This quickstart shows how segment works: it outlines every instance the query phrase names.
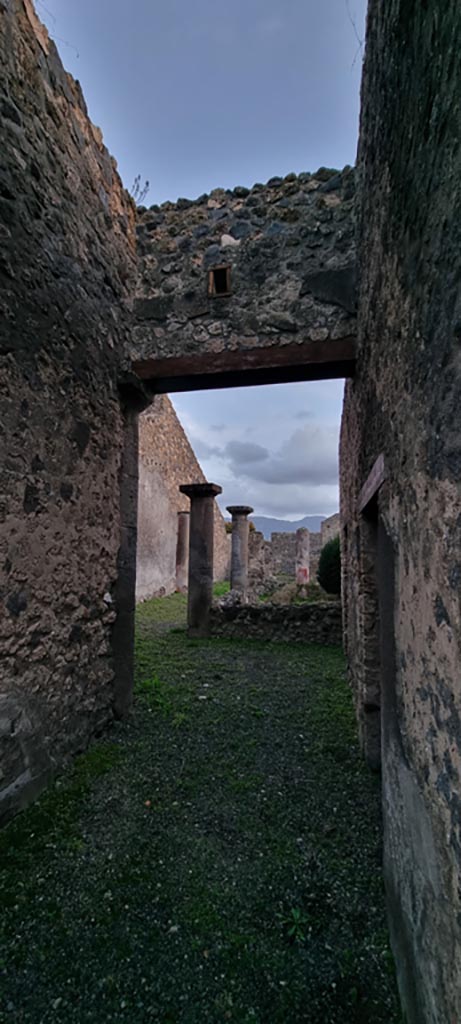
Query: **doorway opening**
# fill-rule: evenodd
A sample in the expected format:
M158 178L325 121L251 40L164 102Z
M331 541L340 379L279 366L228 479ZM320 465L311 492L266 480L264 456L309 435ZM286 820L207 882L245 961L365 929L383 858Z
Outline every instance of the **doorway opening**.
M320 551L326 541L339 533L337 474L338 431L342 396L342 381L300 382L269 388L254 387L199 391L189 394L158 395L140 419L137 601L185 589L184 560L188 551L188 524L189 498L179 491L182 485L202 484L207 480L224 488L215 501L214 546L214 582L229 580L233 506L246 506L250 521L250 556L259 562L252 575L259 574L259 590L264 590L264 576L280 577L280 586L302 581L315 587ZM296 567L296 529L307 530L303 564Z
M360 635L362 639L358 693L358 714L361 743L365 759L370 768L376 771L381 768L381 681L380 636L380 608L378 578L378 542L379 520L378 497L376 493L363 510L359 527L359 562L360 566L359 611Z

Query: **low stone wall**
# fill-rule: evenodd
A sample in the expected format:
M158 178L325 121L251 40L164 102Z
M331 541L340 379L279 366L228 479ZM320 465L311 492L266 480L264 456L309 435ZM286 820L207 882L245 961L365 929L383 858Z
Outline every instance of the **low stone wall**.
M268 604L221 607L213 607L211 617L211 634L218 637L243 639L247 638L264 639L271 641L285 641L340 646L342 642L342 629L341 606L340 601L324 603L296 605L288 607L278 607Z

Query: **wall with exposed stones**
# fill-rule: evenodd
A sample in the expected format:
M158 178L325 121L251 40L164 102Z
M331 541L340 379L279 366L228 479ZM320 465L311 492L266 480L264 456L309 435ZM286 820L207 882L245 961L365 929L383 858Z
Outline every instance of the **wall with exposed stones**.
M297 642L341 646L342 640L341 604L337 603L300 604L287 607L279 607L268 604L218 606L213 608L210 623L211 635L226 638L247 638L262 639L273 642Z
M333 348L355 334L355 246L353 212L354 179L350 167L339 173L323 168L316 172L271 179L266 185L257 184L252 188L218 189L194 201L183 199L138 212L138 242L139 268L132 353L134 359L209 356L240 351L272 346L297 345L307 340L321 344L328 340ZM208 295L209 270L222 266L230 268L230 295Z
M296 539L296 534L288 532L273 532L271 535L271 540L265 544L266 556L266 564L269 564L271 573L275 575L283 574L288 575L294 579L295 573Z
M268 569L266 565L266 555L264 534L260 531L254 530L250 530L249 534L248 555L248 574L249 588L250 592L263 592L264 588L264 582L268 574Z
M315 582L317 578L317 574L321 550L323 545L322 542L322 534L319 532L311 532L310 536L309 563L310 575L310 579Z
M55 49L28 0L0 1L0 397L2 426L0 446L0 821L39 791L55 767L71 753L83 748L112 716L117 684L113 654L117 644L113 623L128 594L129 586L120 594L120 555L123 550L120 479L134 470L128 465L135 438L133 422L125 422L118 389L121 354L127 346L128 333L125 303L134 285L134 207L121 185L114 162L103 145L100 131L90 123L79 85L65 73Z
M321 545L322 547L331 540L338 536L340 531L340 516L338 512L322 521L321 528Z
M251 545L249 550L250 558L250 572L260 572L260 565L262 557L264 557L264 568L266 576L285 574L291 576L294 580L295 574L296 546L296 534L288 532L272 532L270 541L264 540L262 553L259 549L253 553L253 549ZM310 579L315 581L317 572L320 554L323 545L322 534L309 531L309 569ZM339 519L339 513L337 517L330 517Z
M139 469L138 536L136 590L137 600L172 593L176 587L177 512L190 510L190 500L179 492L179 484L205 482L205 477L168 396L157 396L150 407L139 418ZM226 533L223 516L215 502L214 561L214 574L216 581L228 578L229 572L231 536Z
M0 821L33 796L59 764L126 707L131 672L137 493L136 414L144 399L126 371L125 351L135 359L201 357L212 363L234 352L240 360L263 349L329 344L337 352L356 333L353 172L320 171L172 203L140 212L137 223L139 263L132 334L126 303L134 294L134 212L98 130L89 121L80 88L66 73L29 0L0 0L0 340L2 424L0 528ZM459 130L461 23L458 0L370 2L359 159L359 330L356 380L347 384L341 442L341 497L345 639L363 741L371 763L382 754L385 864L392 933L401 990L410 1024L445 1024L461 1020L461 801L460 664L461 660L460 369L461 136ZM330 605L288 609L245 608L226 613L225 629L286 639L290 619L294 638L329 642L338 610ZM381 454L384 467L379 494L360 509L361 488ZM210 293L209 272L221 266L228 270L228 295Z
M357 376L346 388L341 444L341 498L346 644L365 742L380 736L375 721L381 707L385 871L393 942L401 990L409 1024L453 1024L461 1019L461 611L461 411L461 301L460 284L461 222L461 136L459 124L461 21L458 0L430 0L422 5L400 0L370 0L359 154L359 326ZM378 496L363 494L364 508L360 513L360 492L380 455L384 455L384 472L377 474Z

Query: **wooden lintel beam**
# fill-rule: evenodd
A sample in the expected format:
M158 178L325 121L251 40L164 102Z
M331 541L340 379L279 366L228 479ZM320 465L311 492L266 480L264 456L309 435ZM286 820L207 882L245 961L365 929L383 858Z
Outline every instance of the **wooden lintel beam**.
M377 458L370 473L361 489L359 497L359 513L363 513L370 502L375 496L387 477L384 455L381 453Z
M316 342L246 349L163 358L151 358L132 362L132 369L138 378L146 382L153 393L163 393L282 382L353 377L355 370L355 337L349 337L335 341Z

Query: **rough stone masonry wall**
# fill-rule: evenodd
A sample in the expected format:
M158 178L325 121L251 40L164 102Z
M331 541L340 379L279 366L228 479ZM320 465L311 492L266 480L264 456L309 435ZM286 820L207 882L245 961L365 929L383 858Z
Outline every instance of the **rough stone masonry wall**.
M181 483L205 482L205 477L168 396L157 396L151 406L139 418L139 483L136 594L138 600L174 592L176 585L176 552L178 511L189 511L191 501L178 491ZM215 502L214 560L214 575L216 580L228 579L230 556L230 536L226 533L224 520Z
M355 242L353 216L353 171L348 167L341 173L321 169L315 174L290 175L251 188L219 189L194 201L183 199L138 213L139 274L135 310L138 322L134 332L132 354L134 359L211 354L295 344L308 340L320 343L330 339L332 346L355 334ZM231 296L208 297L208 269L223 265L230 266Z
M317 578L317 574L321 550L322 548L322 534L319 532L311 532L309 539L309 561L310 579L315 582Z
M410 1024L453 1024L461 1020L461 592L461 291L461 142L459 100L461 93L461 21L459 0L428 0L423 4L405 0L371 1L369 12L359 155L359 328L357 376L346 388L341 445L341 482L342 542L346 565L344 593L347 653L358 695L359 712L366 715L367 686L374 690L375 677L367 678L367 648L374 643L365 609L367 589L377 588L380 620L382 747L386 878L393 943L403 1000ZM384 454L387 479L380 492L378 510L369 509L368 519L358 513L359 491L380 452ZM375 581L369 565L374 550Z
M296 642L340 646L342 641L341 604L337 603L295 605L291 607L276 607L269 604L221 607L214 607L211 616L211 634L229 639L236 638L249 638L262 639L275 642Z
M264 541L263 550L266 576L283 573L290 576L295 577L296 534L287 532L272 532L270 541ZM316 581L320 553L323 545L322 534L309 531L309 566L310 580ZM252 549L250 545L250 564L252 557ZM331 519L335 518L339 521L339 514ZM262 557L258 553L258 558ZM330 519L325 521L329 523Z
M276 575L281 574L286 574L294 578L295 574L296 534L288 532L274 532L271 534L270 547L266 544L266 560L270 562L271 568L271 572Z
M324 520L321 525L321 543L322 547L331 540L338 536L340 529L340 517L338 512Z
M53 43L37 20L29 0L0 0L0 389L1 423L0 488L0 821L38 791L53 768L71 752L82 749L113 713L114 683L111 636L117 602L118 558L121 544L120 479L125 432L117 385L119 356L128 343L124 304L133 284L134 212L99 132L89 121L80 88L64 71Z

